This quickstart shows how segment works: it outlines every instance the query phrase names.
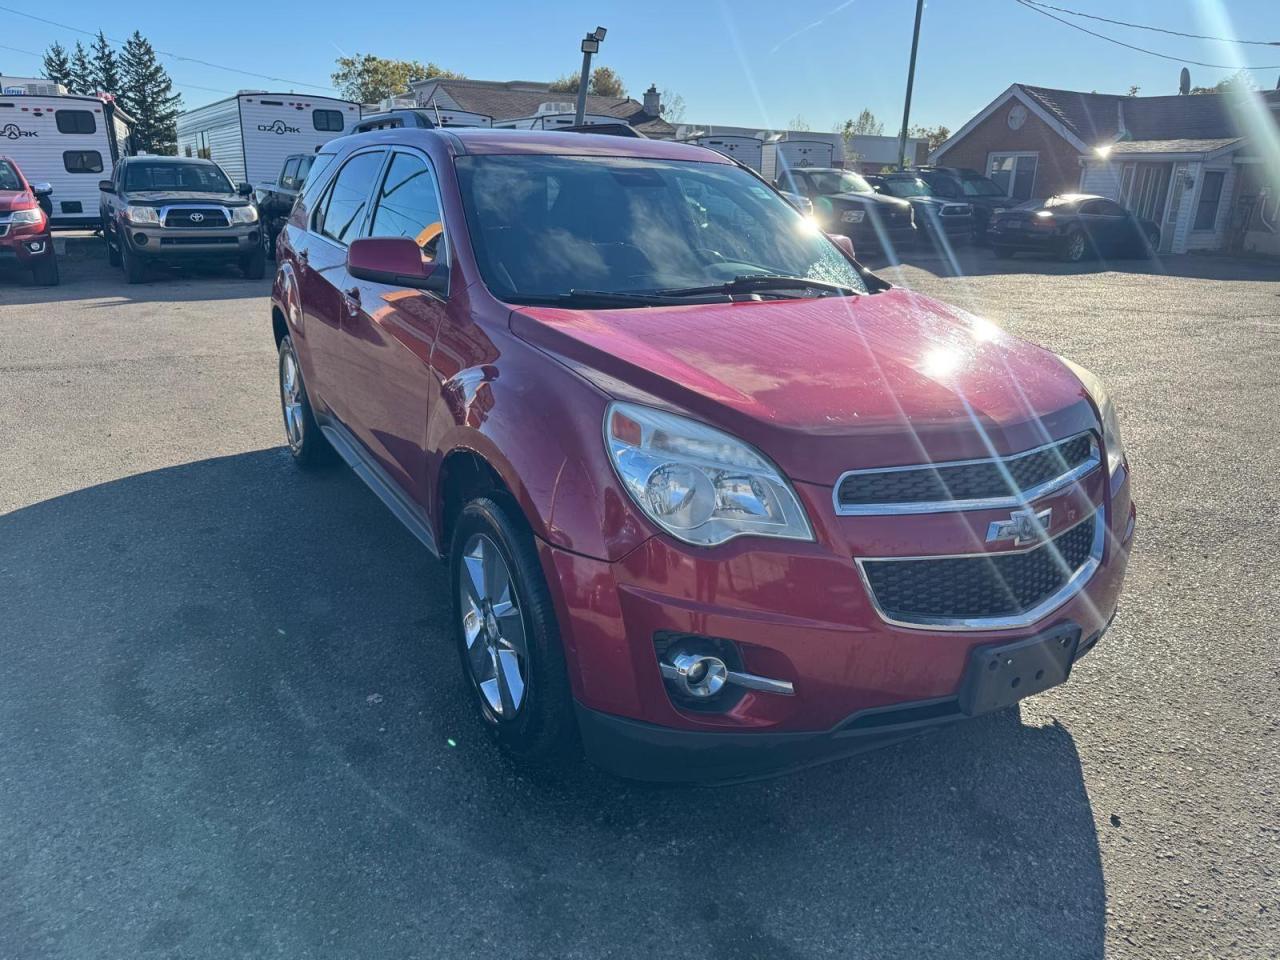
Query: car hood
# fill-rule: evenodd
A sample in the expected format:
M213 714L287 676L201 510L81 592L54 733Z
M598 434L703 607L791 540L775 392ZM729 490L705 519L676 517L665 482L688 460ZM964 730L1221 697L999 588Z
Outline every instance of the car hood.
M128 203L145 206L158 206L188 203L211 203L229 207L245 206L250 202L247 198L223 193L217 193L186 191L128 191L125 195Z
M614 397L675 408L716 425L759 447L795 479L831 485L845 469L980 457L1025 449L1096 425L1096 418L1079 381L1053 353L1006 334L988 321L910 291L895 289L864 296L613 310L570 310L540 307L517 307L510 321L516 335L558 357Z
M907 209L909 205L904 199L873 193L842 193L840 194L826 195L824 198L832 201L849 204L871 205L883 207L889 207L901 210Z
M16 208L30 208L33 200L32 195L26 191L14 191L0 190L0 212L8 212Z

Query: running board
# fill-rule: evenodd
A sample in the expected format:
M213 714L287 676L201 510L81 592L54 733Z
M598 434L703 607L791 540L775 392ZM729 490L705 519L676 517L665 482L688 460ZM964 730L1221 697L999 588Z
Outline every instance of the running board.
M424 510L410 499L367 452L363 445L340 423L326 417L319 425L326 439L353 471L409 531L415 535L434 556L440 556L428 518Z

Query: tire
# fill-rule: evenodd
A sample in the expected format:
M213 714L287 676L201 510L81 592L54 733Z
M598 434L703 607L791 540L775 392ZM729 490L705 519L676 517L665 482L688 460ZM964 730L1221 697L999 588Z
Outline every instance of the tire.
M1068 262L1077 263L1085 259L1090 247L1089 241L1082 230L1072 230L1065 238L1062 248L1062 258Z
M992 249L996 258L999 259L1008 259L1012 258L1014 251L1010 247L999 245L993 245Z
M502 493L476 498L464 506L454 527L449 555L455 636L465 683L490 736L504 752L529 765L548 765L572 753L577 745L576 723L557 619L530 529L513 500Z
M32 279L35 284L41 286L57 286L60 282L59 268L56 256L50 255L35 265L32 269Z
M112 244L109 232L104 224L102 231L104 241L107 253L107 261L110 266L120 266L121 260L119 250Z
M266 248L261 242L254 252L240 258L240 268L246 278L252 280L260 280L264 278L266 271Z
M302 469L313 469L331 462L334 458L332 449L316 422L303 379L300 363L290 336L286 334L279 346L278 367L281 407L287 445L292 459Z
M146 262L130 250L127 242L122 241L119 246L119 255L120 263L126 278L127 283L134 284L145 282L146 278Z

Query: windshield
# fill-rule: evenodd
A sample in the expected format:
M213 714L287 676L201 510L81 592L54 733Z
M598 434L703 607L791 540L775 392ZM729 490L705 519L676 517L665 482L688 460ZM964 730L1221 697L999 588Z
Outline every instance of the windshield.
M989 179L981 177L963 178L961 184L965 194L969 196L984 196L997 197L1006 196L1005 190Z
M579 291L638 294L730 282L745 276L782 276L826 282L866 293L861 275L815 225L752 175L734 164L629 158L527 155L461 156L455 162L473 246L484 281L496 297L513 302L543 302Z
M843 193L873 193L872 186L861 176L850 171L820 170L807 172L819 195L831 195Z
M18 177L16 172L10 164L4 161L0 161L0 190L13 191L23 190L21 182Z
M225 174L216 165L201 163L179 163L171 162L141 163L131 162L126 166L125 187L126 191L193 191L226 194L233 194L235 190Z
M882 180L883 191L898 198L930 196L932 192L923 180L916 178L895 178Z

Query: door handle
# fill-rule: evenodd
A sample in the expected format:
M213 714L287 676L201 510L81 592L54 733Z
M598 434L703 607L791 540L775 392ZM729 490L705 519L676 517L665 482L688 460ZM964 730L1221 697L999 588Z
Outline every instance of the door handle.
M352 287L342 292L343 300L349 315L354 316L358 315L361 306L360 299L360 290L356 287Z

